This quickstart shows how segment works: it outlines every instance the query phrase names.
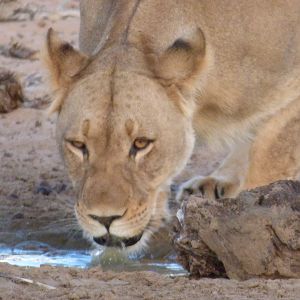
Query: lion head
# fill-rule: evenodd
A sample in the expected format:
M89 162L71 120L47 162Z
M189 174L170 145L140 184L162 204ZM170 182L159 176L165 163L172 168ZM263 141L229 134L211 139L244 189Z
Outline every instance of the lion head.
M151 49L150 42L141 36L143 48L139 49L129 45L122 47L112 45L104 49L95 56L89 57L76 50L69 44L62 41L53 30L49 30L47 38L46 60L58 95L49 110L58 112L57 131L57 141L71 179L75 187L78 196L75 207L77 219L86 234L100 245L122 247L130 250L139 248L145 244L152 232L156 231L168 217L168 207L167 202L169 186L173 178L182 170L190 156L194 145L194 134L192 123L193 112L191 83L195 69L203 66L204 44L201 32L196 31L188 35L187 40L177 39L162 53L155 55Z

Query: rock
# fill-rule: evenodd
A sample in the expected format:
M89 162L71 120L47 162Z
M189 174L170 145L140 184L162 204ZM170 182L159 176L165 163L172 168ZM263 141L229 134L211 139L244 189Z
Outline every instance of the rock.
M8 71L4 70L0 68L0 113L7 113L19 107L20 105L24 100L24 98L21 85L19 81L14 74Z
M300 278L300 182L292 181L278 181L270 185L243 192L235 199L225 199L217 201L207 200L194 196L184 201L182 208L177 214L178 220L175 226L174 244L178 255L178 259L193 277L222 277L227 276L233 279L245 280L253 277L272 278Z
M7 46L0 46L0 54L5 56L15 58L22 59L37 60L38 58L38 51L32 49L17 42L12 42Z
M41 181L38 185L35 190L35 193L40 194L47 196L51 194L53 191L53 189L47 181Z
M33 4L25 4L24 1L18 0L0 0L0 22L22 21L24 21L33 20L38 10L37 6Z
M24 219L24 214L19 212L20 213L15 213L17 214L13 215L12 219Z
M217 257L215 253L211 250L208 247L201 239L198 232L199 225L198 206L198 202L202 200L201 198L193 197L185 201L182 207L177 213L177 218L174 223L174 229L175 235L173 241L175 249L177 253L177 259L190 274L190 277L194 278L209 277L213 278L220 277L227 277L225 269L221 261Z

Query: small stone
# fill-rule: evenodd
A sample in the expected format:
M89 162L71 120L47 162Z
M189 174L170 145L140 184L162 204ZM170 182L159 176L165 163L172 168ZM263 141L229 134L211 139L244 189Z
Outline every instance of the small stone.
M24 214L22 213L18 213L16 214L11 218L14 219L23 219L24 218Z
M37 194L41 194L47 196L51 194L53 190L49 184L48 182L44 181L43 181L37 186L36 191Z
M0 113L8 113L15 109L16 109L24 102L24 98L21 85L15 74L12 73L6 70L0 68Z
M13 193L9 195L9 199L18 199L19 197L17 194Z
M38 128L36 127L41 127L42 126L42 122L38 120L35 122L35 127Z
M61 183L57 184L54 188L55 192L60 193L65 191L67 187L68 186L64 183Z
M3 157L10 158L13 156L12 153L6 152L4 152Z

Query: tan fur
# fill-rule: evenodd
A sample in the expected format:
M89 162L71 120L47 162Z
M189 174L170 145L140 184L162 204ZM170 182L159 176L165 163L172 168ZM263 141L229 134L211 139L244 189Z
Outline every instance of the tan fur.
M57 128L57 139L71 178L78 192L76 210L79 222L91 237L102 237L109 234L124 240L144 233L141 242L132 247L138 247L149 238L149 233L159 227L167 213L166 192L173 177L181 171L191 154L194 143L194 128L201 139L209 141L214 145L248 144L253 131L265 120L299 98L300 94L300 37L299 18L300 4L298 0L208 1L196 0L178 1L174 0L116 1L105 0L81 1L81 20L80 45L85 54L76 51L69 47L50 31L48 35L46 57L60 96L52 108L59 113ZM132 148L136 138L146 138L151 141L147 148L132 155ZM226 183L233 192L232 177L240 188L246 179L232 172ZM102 217L115 217L110 226L105 228ZM73 141L78 145L87 145L88 156L74 146ZM88 120L88 130L82 128ZM225 163L223 170L229 170ZM238 161L246 161L239 157Z
M176 199L180 200L186 190L195 194L202 190L203 196L212 199L234 197L243 190L269 184L275 181L285 179L300 180L300 141L299 137L300 129L300 99L297 99L280 110L263 123L257 128L257 132L254 136L253 141L250 140L237 144L218 169L207 177L199 176L194 178L182 184Z
M266 123L260 130L250 150L250 161L248 173L246 173L245 182L243 189L247 189L262 185L268 184L277 180L286 179L300 180L300 99L297 100L281 110Z

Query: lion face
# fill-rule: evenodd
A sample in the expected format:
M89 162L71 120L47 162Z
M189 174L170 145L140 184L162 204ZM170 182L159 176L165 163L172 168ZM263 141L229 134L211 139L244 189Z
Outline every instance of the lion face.
M179 39L157 62L157 57L144 57L134 48L115 54L115 48L104 51L96 58L89 58L62 41L50 30L47 41L47 61L60 96L52 104L52 110L59 112L57 126L57 141L70 176L78 195L75 209L78 220L87 235L97 243L106 246L121 247L131 250L138 249L146 243L150 235L160 227L168 216L167 202L169 183L182 170L190 156L194 145L194 134L192 126L193 104L187 104L189 97L183 84L180 86L173 83L175 76L187 76L188 72L192 73L199 60L198 52L190 44ZM124 60L116 64L115 59L116 55ZM179 69L173 68L177 60ZM202 43L196 42L198 49ZM192 83L187 80L187 87ZM135 62L141 62L138 67Z
M78 192L78 199L75 207L78 220L83 229L98 243L109 246L122 246L129 247L141 240L145 241L150 233L159 227L163 218L167 216L166 192L171 179L182 169L190 155L193 147L194 139L193 131L190 124L159 84L149 78L131 73L125 73L115 74L113 78L104 72L87 76L79 81L65 98L58 120L58 142L71 178Z

